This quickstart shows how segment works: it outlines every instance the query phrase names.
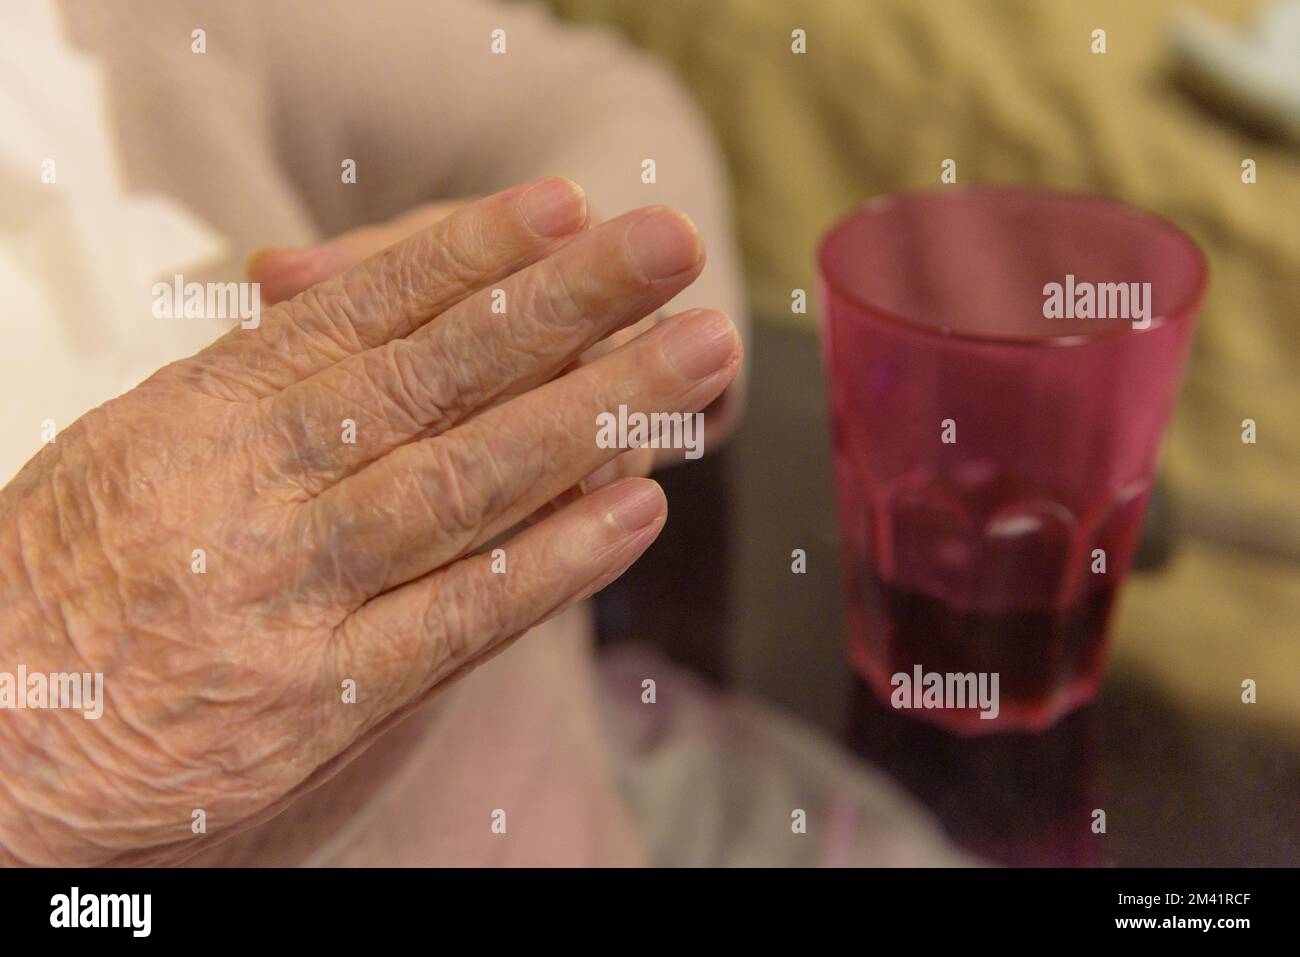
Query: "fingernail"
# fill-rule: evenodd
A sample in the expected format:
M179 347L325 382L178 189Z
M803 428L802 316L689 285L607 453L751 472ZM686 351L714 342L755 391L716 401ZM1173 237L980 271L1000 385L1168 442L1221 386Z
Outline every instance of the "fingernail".
M663 509L663 494L658 485L652 481L642 480L628 480L635 487L630 491L625 491L622 496L611 508L609 514L625 532L632 533L648 526L658 518Z
M519 200L520 212L530 229L540 236L555 237L566 235L578 229L586 220L586 197L580 187L572 181L562 177L549 177L526 191Z
M737 347L737 335L734 325L724 313L713 311L703 311L695 314L680 317L666 328L662 348L665 358L680 375L687 379L701 379L723 368L734 355Z
M251 276L256 271L265 266L267 260L274 260L278 269L297 267L304 247L280 246L270 246L257 249L249 256L244 268L245 275Z
M701 250L699 237L694 225L686 216L674 210L665 208L655 211L632 225L626 236L631 256L635 264L647 279L661 279L676 275L694 266L700 260Z

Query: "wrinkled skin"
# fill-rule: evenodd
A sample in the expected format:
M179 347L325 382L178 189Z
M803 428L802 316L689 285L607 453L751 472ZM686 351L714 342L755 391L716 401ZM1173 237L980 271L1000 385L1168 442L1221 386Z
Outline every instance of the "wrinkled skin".
M99 721L72 710L0 710L0 862L40 864L175 863L280 811L299 794L323 782L408 710L533 626L612 581L650 545L667 518L662 493L649 479L625 477L592 491L500 543L495 541L618 454L595 446L595 416L622 403L641 411L698 412L722 392L740 367L740 344L727 317L700 309L674 317L614 350L575 367L576 359L607 336L653 312L698 276L704 256L690 221L664 208L642 209L589 229L585 199L573 184L551 177L478 201L339 275L265 310L257 330L238 329L77 421L40 452L0 494L0 672L103 672L105 704ZM490 312L492 288L507 290L508 315ZM504 547L508 571L495 575L488 544ZM191 830L196 808L206 814L206 832ZM355 442L343 442L344 419L355 423ZM194 572L194 549L205 551L206 570Z

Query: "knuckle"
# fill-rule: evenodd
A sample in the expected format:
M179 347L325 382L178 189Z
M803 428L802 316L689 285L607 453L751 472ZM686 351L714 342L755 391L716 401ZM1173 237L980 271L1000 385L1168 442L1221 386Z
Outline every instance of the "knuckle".
M346 274L333 280L310 287L286 305L293 325L315 341L312 346L319 351L333 352L337 360L364 347L359 331L363 312L361 291L357 286L358 281L353 274Z
M648 338L633 342L623 354L627 372L616 381L607 383L607 387L618 401L663 401L664 393L671 390L680 379L669 362L658 342Z
M425 442L423 446L423 461L419 469L418 488L429 514L434 517L444 536L462 546L467 545L482 530L498 506L500 482L496 477L490 454L483 450L477 455L468 454L461 442L444 438Z
M434 228L421 233L411 247L412 254L404 258L404 271L407 287L413 289L426 288L430 281L466 292L478 286L488 271L484 253L486 245L481 226L471 218L467 221L459 219L448 220L445 228Z
M481 588L459 587L437 592L429 598L422 618L429 651L428 674L430 679L436 679L440 673L454 669L470 659L485 633L492 630L493 606Z
M567 335L600 319L601 311L597 306L598 290L589 274L576 273L563 263L549 261L540 269L526 273L525 285L521 299L524 307L520 314L527 316L536 334L542 338L558 335Z
M378 354L378 360L382 365L380 391L416 429L431 429L438 433L447 431L461 418L463 404L462 390L443 362L436 358L430 361L410 339L391 340Z

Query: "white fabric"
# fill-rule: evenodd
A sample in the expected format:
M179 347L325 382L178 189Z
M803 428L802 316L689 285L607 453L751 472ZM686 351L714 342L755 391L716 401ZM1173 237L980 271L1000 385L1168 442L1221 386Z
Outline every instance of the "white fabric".
M1244 105L1257 117L1270 122L1300 142L1300 0L1274 0L1261 8L1254 23L1246 29L1237 29L1196 10L1185 11L1171 26L1170 39L1175 54L1183 65L1208 88L1231 100Z
M651 863L662 866L871 867L977 866L983 863L953 846L930 813L885 774L865 764L800 722L745 695L718 691L643 645L612 649L600 662L601 719L616 775L643 838ZM657 699L651 704L643 699L643 681L654 679Z
M138 383L163 364L194 351L223 331L222 324L204 320L157 320L150 311L152 283L220 253L221 240L175 202L157 195L129 195L123 192L108 131L101 78L95 65L64 42L52 3L39 0L0 5L0 180L0 378L5 414L0 417L0 485L7 481L40 447L42 421L50 419L59 431L89 409ZM54 182L42 180L52 160Z

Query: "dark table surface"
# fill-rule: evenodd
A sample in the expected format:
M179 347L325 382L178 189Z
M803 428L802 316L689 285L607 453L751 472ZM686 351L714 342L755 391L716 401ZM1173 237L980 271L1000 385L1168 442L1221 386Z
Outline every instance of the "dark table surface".
M671 656L716 679L777 704L834 737L864 760L889 773L936 814L954 842L992 861L1010 864L1152 866L1300 866L1300 724L1256 719L1251 711L1208 708L1201 697L1152 680L1149 671L1113 656L1099 697L1043 734L1002 734L963 739L881 705L857 680L846 660L824 386L816 337L792 327L759 322L754 333L751 400L743 429L721 455L664 474L671 518L662 540L601 603L601 639L654 626L655 639ZM791 574L791 551L807 552L808 573ZM1106 833L1093 833L1094 812L1105 811Z

